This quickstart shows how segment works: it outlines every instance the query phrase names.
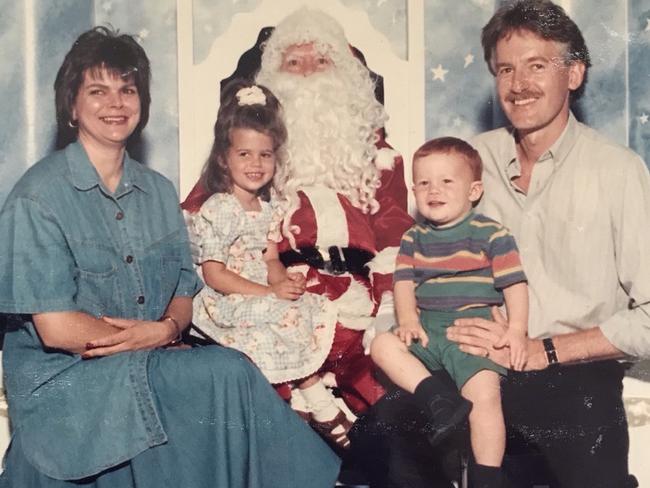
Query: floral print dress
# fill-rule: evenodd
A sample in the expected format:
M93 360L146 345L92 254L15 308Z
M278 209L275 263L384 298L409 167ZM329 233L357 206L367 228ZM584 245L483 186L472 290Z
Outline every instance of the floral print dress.
M307 292L294 301L279 298L274 295L256 296L237 294L225 295L207 286L194 299L193 323L200 331L220 344L240 350L252 359L271 383L281 383L308 377L320 368L331 349L335 330L336 316L335 306L325 297ZM190 222L190 234L196 265L212 260L224 263L227 269L253 282L267 285L267 267L263 257L269 239L277 240L277 232L272 207L268 202L260 201L261 211L253 212L245 211L235 196L218 192L208 199Z

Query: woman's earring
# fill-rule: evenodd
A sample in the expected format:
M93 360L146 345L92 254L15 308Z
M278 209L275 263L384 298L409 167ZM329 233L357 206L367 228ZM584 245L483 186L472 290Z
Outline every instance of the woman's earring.
M77 124L75 120L73 124L73 122L74 121L70 120L68 122L69 127L74 129L78 128L78 122Z

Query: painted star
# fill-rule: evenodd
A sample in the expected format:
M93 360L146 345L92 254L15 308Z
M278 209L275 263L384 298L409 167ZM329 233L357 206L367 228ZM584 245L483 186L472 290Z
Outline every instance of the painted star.
M460 127L462 123L462 119L459 117L457 116L453 118L452 123L453 127Z
M138 37L141 39L139 40L143 40L147 38L150 32L145 28L144 28L138 33Z
M474 62L474 55L470 53L469 53L465 56L464 61L464 68L466 68L471 64Z
M102 4L102 8L105 12L109 13L112 9L112 3L111 1L107 1Z
M445 81L445 75L450 71L445 69L444 69L440 63L436 68L431 69L432 75L433 73L433 80L439 80L443 82Z
M643 113L639 118L640 123L643 125L645 125L649 120L649 115L645 113Z
M648 32L650 32L650 18L646 18L647 24L644 30Z

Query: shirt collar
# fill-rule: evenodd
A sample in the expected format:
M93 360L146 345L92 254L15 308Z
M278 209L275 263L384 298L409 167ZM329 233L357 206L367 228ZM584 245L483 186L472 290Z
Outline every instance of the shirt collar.
M125 152L124 165L124 172L120 186L124 186L127 189L132 186L146 193L149 193L153 190L148 178L145 175L145 170L142 164L130 158L129 154Z
M572 112L569 112L568 122L562 133L554 143L538 160L539 163L550 159L555 167L563 163L576 141L576 134L578 130L578 122ZM506 172L511 179L521 174L520 164L517 158L515 139L515 129L510 126L509 131L512 138L512 143L508 152L508 156L505 160L506 168Z
M572 112L569 112L569 116L567 124L563 132L560 136L548 151L553 159L556 166L562 164L577 140L578 122Z
M79 190L84 191L88 190L97 186L101 186L101 180L99 175L95 168L90 161L82 145L78 141L68 145L65 149L65 153L73 185ZM125 153L122 179L115 193L116 197L129 191L133 187L137 188L146 193L151 191L151 187L144 175L144 171L140 163L130 158L127 152Z

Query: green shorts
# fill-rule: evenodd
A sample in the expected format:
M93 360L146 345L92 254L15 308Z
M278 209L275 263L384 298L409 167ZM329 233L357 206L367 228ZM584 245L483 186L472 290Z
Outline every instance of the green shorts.
M464 385L466 381L478 372L485 369L494 371L501 375L507 375L507 370L486 358L472 355L460 351L458 345L446 339L446 328L450 326L455 319L463 317L478 317L491 319L490 307L485 307L459 311L440 311L420 310L420 320L429 340L427 347L423 348L419 341L412 343L409 349L431 372L442 369L447 371L456 383L459 389Z

